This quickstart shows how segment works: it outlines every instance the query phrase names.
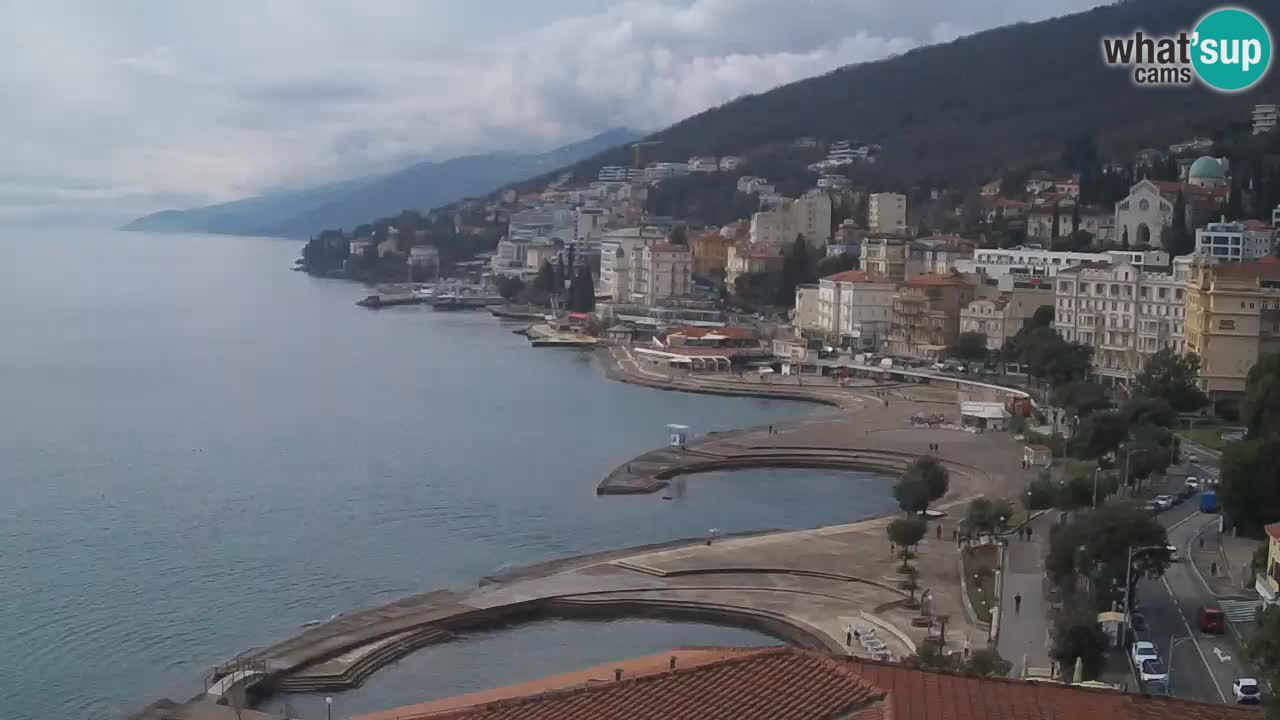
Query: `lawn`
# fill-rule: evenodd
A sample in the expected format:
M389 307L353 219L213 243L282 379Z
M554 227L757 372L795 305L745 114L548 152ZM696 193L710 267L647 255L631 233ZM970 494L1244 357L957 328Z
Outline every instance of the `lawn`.
M1223 451L1228 443L1221 438L1221 434L1228 430L1223 426L1212 426L1190 429L1178 429L1174 432L1183 438L1206 448L1219 452Z
M979 619L985 622L990 622L992 608L995 601L994 573L998 568L998 551L996 545L989 545L965 549L962 555L963 569L965 574L966 588L970 601Z

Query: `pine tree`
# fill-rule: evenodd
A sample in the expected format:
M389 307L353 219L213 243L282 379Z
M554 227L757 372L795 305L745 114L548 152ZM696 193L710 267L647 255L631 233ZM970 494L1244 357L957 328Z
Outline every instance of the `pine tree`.
M1130 246L1127 227L1122 228L1121 249L1123 250L1129 250Z
M1050 240L1051 242L1055 240L1059 237L1060 227L1060 207L1055 203L1053 211L1051 226Z
M1081 219L1080 218L1079 203L1073 205L1071 222L1072 224L1072 234L1074 235L1079 232Z

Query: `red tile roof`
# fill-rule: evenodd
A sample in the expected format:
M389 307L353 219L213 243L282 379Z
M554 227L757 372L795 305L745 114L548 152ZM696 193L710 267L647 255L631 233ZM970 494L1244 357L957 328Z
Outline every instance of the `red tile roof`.
M759 336L757 331L751 328L729 326L716 328L712 327L680 326L670 331L669 335L677 335L687 338L702 338L708 335L717 335L731 339L755 339Z
M866 271L858 270L849 270L826 276L820 279L835 282L862 283L875 281L872 275Z
M453 699L380 713L369 717L446 720L769 720L1010 720L1242 720L1262 717L1256 709L1043 683L931 673L902 665L855 660L789 648L744 650L671 670L650 667L639 675L623 675L622 680L591 678L576 685L547 684L524 695L487 694L492 699L462 707Z

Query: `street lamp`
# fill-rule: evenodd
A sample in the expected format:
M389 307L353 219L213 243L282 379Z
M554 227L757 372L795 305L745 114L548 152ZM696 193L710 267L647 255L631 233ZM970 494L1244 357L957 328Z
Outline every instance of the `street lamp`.
M1096 508L1097 504L1098 480L1098 476L1102 469L1100 466L1095 468L1093 475L1092 502L1092 507Z
M1172 696L1172 666L1174 658L1174 649L1178 643L1194 640L1191 636L1177 637L1171 634L1169 645L1169 658L1166 667L1167 678L1166 683L1166 691L1168 695Z
M333 699L331 696L327 696L323 699L326 705L326 712L327 720L332 720L332 709Z
M1125 606L1124 611L1126 632L1128 632L1131 624L1131 606L1132 586L1131 579L1132 563L1135 556L1143 552L1151 550L1158 550L1167 551L1167 545L1154 545L1135 548L1130 547L1127 554L1125 588Z

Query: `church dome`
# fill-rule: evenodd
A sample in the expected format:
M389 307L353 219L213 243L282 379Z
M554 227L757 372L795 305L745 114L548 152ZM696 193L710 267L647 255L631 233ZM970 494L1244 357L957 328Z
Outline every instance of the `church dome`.
M1194 161L1188 172L1188 180L1201 179L1213 179L1218 180L1225 179L1225 174L1221 165L1216 159L1208 156L1203 156Z

